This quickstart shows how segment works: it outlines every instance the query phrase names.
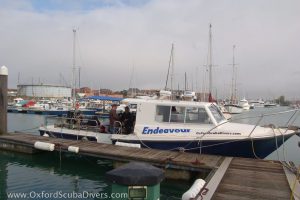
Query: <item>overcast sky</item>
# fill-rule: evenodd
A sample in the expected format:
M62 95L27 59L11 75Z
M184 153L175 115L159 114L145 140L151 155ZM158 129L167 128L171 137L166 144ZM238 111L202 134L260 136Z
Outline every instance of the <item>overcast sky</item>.
M229 97L232 74L232 46L236 44L237 82L238 93L240 97L255 98L271 98L283 95L291 99L300 97L300 0L254 0L248 1L226 0L92 0L0 0L0 65L6 65L9 69L9 88L16 88L18 80L18 73L20 73L20 83L41 83L61 84L64 80L70 84L72 75L73 45L73 27L78 28L76 43L76 65L81 67L81 86L86 86L94 88L109 88L115 90L128 89L131 82L131 87L164 89L172 42L175 46L174 57L174 85L184 88L184 73L187 73L189 89L200 90L208 85L204 66L207 62L209 24L212 23L213 45L213 62L215 66L213 72L213 88L219 97Z

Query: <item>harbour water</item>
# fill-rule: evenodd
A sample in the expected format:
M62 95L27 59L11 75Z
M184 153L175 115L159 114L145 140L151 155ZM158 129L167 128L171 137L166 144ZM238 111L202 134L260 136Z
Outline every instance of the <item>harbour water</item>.
M109 160L97 159L89 157L80 157L67 154L64 155L45 153L34 155L29 155L0 151L0 199L18 199L16 198L7 198L6 193L24 193L33 195L45 193L49 194L54 192L85 194L110 193L110 183L104 179L105 173L113 168L113 163ZM37 129L39 126L45 123L45 116L40 115L20 114L8 113L8 128L9 132L18 131L34 134L38 134ZM300 149L297 144L300 140L299 136L294 136L276 151L269 155L266 159L271 159L290 160L294 162L298 165L300 164ZM164 180L161 185L161 200L181 199L181 195L191 186L191 182ZM258 108L244 112L240 115L233 117L233 121L245 123L256 124L259 118L253 118L253 116L259 116L262 114L285 111L290 108L285 107L276 107L272 108ZM286 125L287 121L295 112L290 112L280 115L276 115L263 118L260 123L262 125L273 124L277 126L282 126ZM300 126L300 115L293 124ZM96 199L92 195L83 199Z

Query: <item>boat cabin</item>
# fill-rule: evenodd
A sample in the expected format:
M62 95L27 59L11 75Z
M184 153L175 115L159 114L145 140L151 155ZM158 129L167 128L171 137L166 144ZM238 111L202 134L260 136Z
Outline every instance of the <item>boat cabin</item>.
M158 127L156 126L165 127L182 127L204 125L207 127L214 127L218 125L227 121L226 119L218 107L214 103L200 102L174 101L164 100L145 100L137 103L136 120L134 131L136 133L143 133L145 127Z

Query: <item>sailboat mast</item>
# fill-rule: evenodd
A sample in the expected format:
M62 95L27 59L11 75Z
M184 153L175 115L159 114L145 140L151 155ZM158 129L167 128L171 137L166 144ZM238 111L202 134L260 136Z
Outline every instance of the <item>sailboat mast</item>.
M173 65L174 61L173 56L174 45L172 42L171 52L170 56L168 69L167 74L165 88L166 91L167 89L168 82L170 71L171 68L171 85L170 87L172 92L173 86L173 79L174 67L174 63Z
M78 87L80 91L81 86L81 82L80 84L81 78L81 69L79 66L78 71Z
M234 63L235 72L234 77L235 77L234 88L234 97L237 104L238 99L236 98L238 98L237 95L237 69L236 65L238 64Z
M210 23L209 28L209 55L208 59L209 75L209 89L208 87L209 91L208 90L209 94L209 98L208 101L211 102L212 100L212 77L213 79L212 74L212 33L211 28L212 30L212 26Z
M231 92L231 103L234 103L235 89L235 85L234 87L235 83L235 59L234 55L235 45L233 45L233 55L232 60L233 58L232 63L232 77Z
M187 76L185 71L185 89L184 89L186 92L187 88Z
M76 42L75 44L76 33L76 29L73 29L73 60L72 75L72 87L73 91L72 96L73 103L73 107L75 107L76 93L75 78L76 80L75 74L76 58L75 60L76 55L75 48Z
M173 78L174 74L174 45L172 42L171 57L172 61L171 68L171 98L172 100L173 86L173 82L174 76Z
M129 91L131 88L131 96L134 97L135 97L135 89L134 88L135 84L133 78L134 80L134 69L135 67L133 62L133 64L130 78L129 87Z

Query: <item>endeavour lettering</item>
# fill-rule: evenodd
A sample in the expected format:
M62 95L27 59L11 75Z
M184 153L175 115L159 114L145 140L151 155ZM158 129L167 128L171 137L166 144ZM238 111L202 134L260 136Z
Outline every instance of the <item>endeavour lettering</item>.
M162 129L158 127L153 129L154 128L144 127L143 130L142 134L155 134L170 133L189 133L191 129Z

